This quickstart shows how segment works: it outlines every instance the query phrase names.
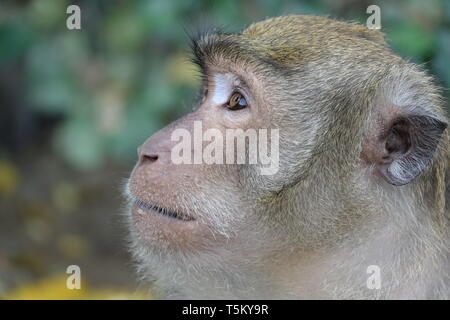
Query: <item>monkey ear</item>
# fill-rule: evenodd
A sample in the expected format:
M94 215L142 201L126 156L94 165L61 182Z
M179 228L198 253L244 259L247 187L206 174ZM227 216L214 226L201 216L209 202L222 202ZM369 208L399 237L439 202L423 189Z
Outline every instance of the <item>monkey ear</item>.
M443 133L447 126L447 122L434 115L423 114L419 114L400 117L388 122L379 127L386 128L374 135L378 137L370 143L370 147L364 150L371 150L365 154L367 160L375 164L376 169L381 176L389 183L395 185L403 185L410 182L415 178L428 166L434 155Z

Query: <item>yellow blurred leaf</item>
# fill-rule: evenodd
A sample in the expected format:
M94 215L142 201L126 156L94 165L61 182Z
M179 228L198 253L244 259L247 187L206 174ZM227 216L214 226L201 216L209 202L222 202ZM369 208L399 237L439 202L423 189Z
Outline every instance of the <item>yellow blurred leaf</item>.
M6 294L5 299L10 300L31 300L35 299L40 300L120 300L136 299L139 300L150 299L152 296L139 291L132 292L122 288L114 288L88 289L84 283L81 284L81 289L70 290L66 286L67 275L54 275L16 288Z
M0 194L3 194L7 196L10 196L16 192L20 181L20 177L18 169L13 163L6 160L0 160Z
M56 276L45 278L38 281L20 286L8 293L7 293L5 298L8 300L26 300L39 299L43 300L56 299L61 300L82 299L85 294L83 283L80 290L71 290L66 287L66 281L67 277L63 275Z

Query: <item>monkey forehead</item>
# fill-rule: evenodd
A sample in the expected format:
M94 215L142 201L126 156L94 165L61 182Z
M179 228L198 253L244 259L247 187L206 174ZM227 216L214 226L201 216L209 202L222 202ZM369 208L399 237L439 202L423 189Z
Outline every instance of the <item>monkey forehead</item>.
M323 17L311 15L289 15L271 18L253 24L243 31L242 35L251 38L265 38L278 39L283 42L285 37L289 40L296 40L301 42L303 40L310 40L310 36L322 37L339 35L346 36L368 40L381 44L386 45L383 33L377 30L371 29L359 24L339 21Z
M242 36L250 41L261 51L266 53L270 58L281 63L302 62L324 58L337 52L342 52L349 56L360 56L370 51L382 52L384 56L389 56L393 55L384 39L384 35L380 31L367 28L366 26L348 22L344 22L322 17L309 15L290 15L267 19L253 24L242 32Z
M253 24L239 34L230 34L218 32L208 32L193 41L193 51L197 62L203 70L208 62L215 64L223 58L236 62L249 63L253 66L270 67L277 69L285 64L291 65L324 58L328 55L336 53L336 49L349 55L361 56L370 51L376 52L387 59L394 54L389 50L382 33L376 30L369 29L365 26L316 16L298 15L290 15L267 19Z

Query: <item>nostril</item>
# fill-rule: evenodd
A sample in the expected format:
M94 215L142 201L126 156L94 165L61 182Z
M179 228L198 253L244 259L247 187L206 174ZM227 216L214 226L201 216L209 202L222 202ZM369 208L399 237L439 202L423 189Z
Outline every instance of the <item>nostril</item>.
M141 157L141 163L149 162L151 162L149 163L154 162L158 160L158 155L154 154L143 154Z

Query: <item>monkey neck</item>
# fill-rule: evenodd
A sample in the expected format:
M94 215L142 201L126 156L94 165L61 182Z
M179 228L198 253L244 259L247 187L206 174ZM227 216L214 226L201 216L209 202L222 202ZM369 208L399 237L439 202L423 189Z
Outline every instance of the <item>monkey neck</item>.
M441 266L449 260L449 241L442 239L449 239L448 225L438 219L436 210L431 202L427 200L426 177L412 184L400 188L385 184L379 188L380 180L368 185L365 173L361 173L361 178L331 189L317 181L310 185L300 185L287 195L291 199L296 198L296 205L291 206L283 215L292 216L301 215L303 223L296 225L292 224L292 229L298 228L302 231L296 240L298 249L296 253L290 252L284 257L273 257L278 278L273 282L279 284L280 292L289 292L292 297L303 298L427 298L442 295L436 287L439 279L445 279L449 282L450 276L447 269ZM379 266L383 281L381 289L367 289L368 266ZM279 264L280 260L287 262Z

